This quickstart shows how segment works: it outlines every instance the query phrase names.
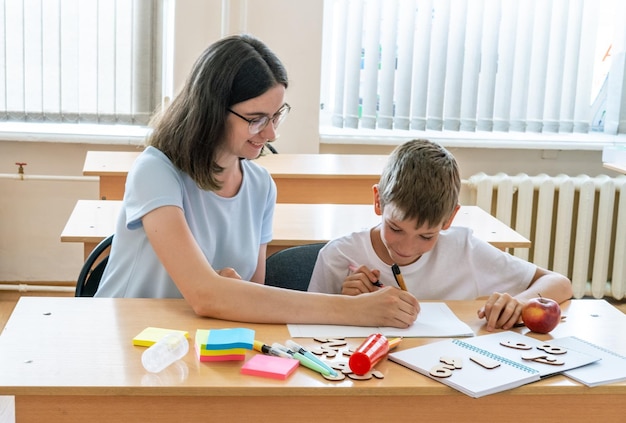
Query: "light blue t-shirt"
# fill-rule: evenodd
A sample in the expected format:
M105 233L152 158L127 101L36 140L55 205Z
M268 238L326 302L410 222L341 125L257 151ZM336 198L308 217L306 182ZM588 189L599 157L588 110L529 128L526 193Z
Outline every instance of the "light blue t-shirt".
M181 298L181 294L160 262L146 236L141 219L149 212L163 206L176 206L182 209L193 236L214 269L233 267L244 280L249 280L256 270L259 246L271 242L273 217L276 198L276 186L267 170L250 160L241 160L243 179L239 192L232 198L220 197L213 192L200 189L188 175L175 167L163 153L154 147L148 147L138 157L128 175L122 207L117 223L109 260L96 296L101 297Z

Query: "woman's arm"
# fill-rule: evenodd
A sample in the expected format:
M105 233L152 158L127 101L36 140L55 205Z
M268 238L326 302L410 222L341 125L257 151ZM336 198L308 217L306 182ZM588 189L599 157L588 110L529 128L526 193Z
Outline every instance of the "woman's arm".
M255 282L261 284L265 284L266 266L266 262L267 244L260 245L256 270L252 277L251 277L250 281Z
M353 297L340 295L315 294L266 286L220 276L212 267L197 244L187 224L182 210L174 206L165 206L154 210L143 217L142 222L148 238L159 259L188 303L198 315L236 321L267 323L325 323L376 326L408 327L417 317L417 300L409 293L392 288L382 289L375 293ZM266 254L260 251L259 260Z

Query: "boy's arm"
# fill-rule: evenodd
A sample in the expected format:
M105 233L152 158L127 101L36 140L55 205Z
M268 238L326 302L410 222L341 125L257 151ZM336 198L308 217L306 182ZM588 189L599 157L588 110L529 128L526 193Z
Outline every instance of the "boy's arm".
M501 328L506 330L511 328L516 324L520 322L522 309L524 305L528 300L540 296L553 299L559 303L561 303L571 298L573 294L571 283L569 279L561 274L537 267L536 271L531 282L526 290L514 296L504 293L494 293L487 300L484 307L478 311L478 317L487 319L487 330L490 331Z
M514 297L524 303L533 298L540 296L550 298L560 303L572 298L573 293L571 281L566 277L556 272L537 267L535 274L528 288Z

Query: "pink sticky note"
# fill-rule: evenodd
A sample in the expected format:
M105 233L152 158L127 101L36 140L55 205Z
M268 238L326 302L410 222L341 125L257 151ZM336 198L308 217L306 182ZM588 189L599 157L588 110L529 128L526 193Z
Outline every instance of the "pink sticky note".
M242 374L252 375L285 380L298 367L299 361L295 359L272 356L267 355L257 354L243 365L241 369Z

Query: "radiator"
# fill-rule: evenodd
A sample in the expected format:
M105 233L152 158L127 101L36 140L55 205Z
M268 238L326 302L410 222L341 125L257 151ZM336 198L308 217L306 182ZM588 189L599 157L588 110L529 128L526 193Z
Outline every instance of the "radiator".
M510 253L543 267L568 276L572 282L575 298L590 296L597 298L612 297L618 300L624 298L626 291L626 176L612 177L604 175L590 177L585 175L575 176L559 175L554 177L543 174L532 176L520 174L514 176L505 174L488 175L480 173L470 177L466 182L471 198L476 204L532 241L531 249L513 249Z

